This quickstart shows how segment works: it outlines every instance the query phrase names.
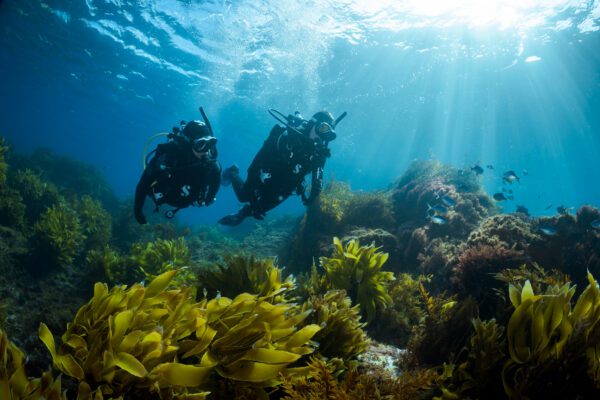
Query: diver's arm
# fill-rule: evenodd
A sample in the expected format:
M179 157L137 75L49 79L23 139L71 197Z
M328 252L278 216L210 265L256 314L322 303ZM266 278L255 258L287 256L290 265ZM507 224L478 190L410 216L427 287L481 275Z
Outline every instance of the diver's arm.
M308 205L312 204L319 195L322 189L323 167L316 167L312 172L312 176L310 194L307 198L303 190L302 195L302 201L304 205Z
M215 161L210 167L207 185L208 189L207 193L204 199L204 204L207 206L211 204L215 201L217 193L220 187L221 179L221 167L219 163Z
M152 181L151 177L150 168L146 168L143 173L136 187L134 203L134 214L136 221L140 224L146 224L147 221L143 213L143 208L146 196L150 193L150 186Z

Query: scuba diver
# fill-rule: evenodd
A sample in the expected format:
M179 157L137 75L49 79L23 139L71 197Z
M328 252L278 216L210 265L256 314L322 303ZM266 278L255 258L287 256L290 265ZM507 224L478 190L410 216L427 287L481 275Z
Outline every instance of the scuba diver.
M171 133L160 133L151 137L149 141L160 136L167 136L168 142L158 145L157 148L144 157L144 170L136 188L134 204L134 217L140 225L148 222L143 213L143 208L146 196L151 197L156 206L154 211L158 213L160 205L167 204L176 208L165 211L165 216L170 219L174 217L177 211L192 205L207 206L213 203L220 186L221 176L221 168L217 160L216 138L202 107L199 108L204 121L195 120L187 123L181 120L180 127L174 127Z
M271 108L268 113L285 126L276 124L249 167L246 182L239 176L239 168L234 165L223 171L222 181L225 186L232 185L239 202L246 203L237 213L225 216L218 221L221 225L234 226L239 225L244 219L250 216L260 220L264 219L266 212L280 204L294 192L301 197L304 205L309 205L316 199L322 188L323 169L326 160L330 155L329 142L336 138L335 127L347 115L346 111L336 119L328 111L318 111L310 120L306 120L298 113L286 116ZM310 194L306 195L304 179L308 173L312 173Z

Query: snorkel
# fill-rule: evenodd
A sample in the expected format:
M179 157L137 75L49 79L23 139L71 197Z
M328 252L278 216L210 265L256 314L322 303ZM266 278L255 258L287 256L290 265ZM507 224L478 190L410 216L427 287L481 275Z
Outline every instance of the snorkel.
M293 115L286 116L279 111L272 108L268 109L268 111L271 116L284 125L289 129L301 135L305 134L296 128L310 122L299 116L301 115L297 112ZM347 112L344 112L334 120L331 125L333 129L347 116ZM325 146L326 147L330 140L324 140Z
M159 137L165 136L170 139L172 139L178 136L183 129L175 126L170 133L164 132L158 133L153 135L149 138L147 140L144 147L142 156L143 170L145 170L147 166L150 157L154 154L156 150L152 150L152 151L148 153L147 150L152 141ZM211 136L214 137L214 134L210 123L202 106L200 106L199 111L202 117L205 124L209 131ZM218 154L217 151L216 146L213 145L211 148L211 158L216 159ZM185 125L185 121L181 121L179 126L183 127Z

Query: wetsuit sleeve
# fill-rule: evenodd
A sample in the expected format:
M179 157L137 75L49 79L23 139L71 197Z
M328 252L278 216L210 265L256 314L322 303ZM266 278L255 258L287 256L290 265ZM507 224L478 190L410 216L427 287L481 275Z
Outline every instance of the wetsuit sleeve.
M314 202L321 192L323 184L323 171L325 164L326 159L330 156L330 150L327 148L320 148L317 152L317 160L316 164L312 170L311 189L310 194L307 198L302 191L302 200L304 205L308 205Z
M221 179L221 167L219 163L215 161L211 166L210 172L209 172L207 184L208 190L204 200L205 205L207 206L213 203L215 200L216 195L220 187Z
M134 203L134 214L136 221L140 224L146 224L147 221L143 213L143 208L146 196L150 193L150 187L152 180L151 168L146 168L143 173L136 187Z

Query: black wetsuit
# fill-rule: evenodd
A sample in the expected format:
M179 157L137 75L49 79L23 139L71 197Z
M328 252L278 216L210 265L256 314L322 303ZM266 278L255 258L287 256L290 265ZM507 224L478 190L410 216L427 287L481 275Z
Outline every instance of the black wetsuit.
M289 129L275 125L248 169L248 177L244 183L237 173L232 176L232 184L237 197L240 202L249 202L252 215L261 218L268 211L280 204L294 192L302 196L305 205L311 203L320 193L322 185L322 172L326 159L331 154L328 148L304 135ZM304 195L304 178L308 173L312 173L311 191L309 198Z
M154 156L149 162L136 188L134 207L135 219L140 223L147 223L142 211L146 196L152 197L156 205L167 204L177 209L187 207L196 202L200 205L209 205L213 203L220 186L221 168L217 161L209 158L199 159L195 156L189 142L181 140L158 145Z

